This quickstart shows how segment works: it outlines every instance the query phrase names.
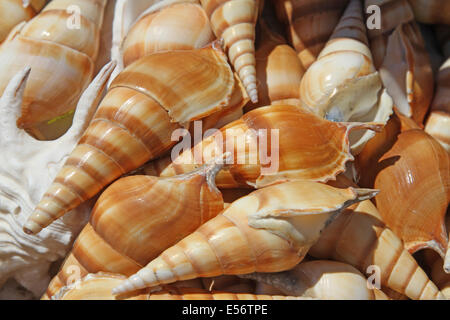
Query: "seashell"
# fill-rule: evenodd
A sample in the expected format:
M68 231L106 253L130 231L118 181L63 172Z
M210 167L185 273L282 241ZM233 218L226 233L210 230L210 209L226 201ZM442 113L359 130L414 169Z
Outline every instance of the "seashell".
M373 64L371 54L367 44L367 39L360 0L351 0L348 6L330 39L316 60L305 73L300 86L300 98L302 106L309 108L320 116L332 121L369 122L379 122L385 124L392 113L393 103L383 86L380 77ZM353 155L359 153L367 141L374 136L375 132L366 130L352 133L349 138ZM339 68L334 67L339 64Z
M380 75L384 85L392 98L397 109L405 115L412 118L420 125L422 124L429 107L432 101L434 88L434 79L429 56L427 52L421 35L420 30L415 22L411 22L397 27L389 38L387 44L386 55L380 68Z
M29 67L13 77L0 99L0 159L1 163L0 170L0 240L2 244L0 248L0 287L9 277L13 278L36 296L40 296L47 286L49 281L48 270L51 263L65 256L76 236L88 219L90 208L89 202L70 212L62 219L33 238L23 233L22 226L54 178L87 126L98 103L115 64L110 62L98 75L91 84L84 92L78 103L72 126L65 135L54 141L38 141L31 137L24 131L16 127L15 122L20 113L27 78L30 74Z
M255 295L248 293L243 294L215 291L217 292L209 292L203 289L189 288L179 288L171 286L167 286L163 291L153 292L148 292L148 290L140 290L123 295L117 296L111 294L111 289L123 280L125 277L117 274L103 273L90 274L71 285L62 288L51 300L304 300L296 297L284 296Z
M257 107L265 106L277 103L287 104L291 103L298 104L300 83L305 71L294 49L285 44L285 40L279 35L271 31L265 21L261 20L259 23L261 31L261 43L255 54L256 60L256 75L258 82L258 103L249 105L245 110L251 110Z
M200 5L189 3L181 3L168 6L157 11L147 10L145 15L140 18L131 28L123 42L123 59L125 67L142 57L151 53L170 50L189 50L204 47L215 39L208 17ZM158 7L162 7L158 2Z
M169 178L159 178L152 176L144 176L138 175L125 177L116 181L103 192L92 211L90 222L82 231L75 242L71 253L62 266L59 273L52 281L46 293L50 298L63 286L72 279L71 275L74 269L80 270L80 276L101 271L121 274L130 276L155 258L166 249L196 230L199 226L217 215L224 207L222 196L214 183L215 175L220 169L222 165L213 163L191 173Z
M44 1L35 1L31 3L31 5L26 6L23 4L23 0L5 0L0 2L0 44L6 39L10 31L18 24L23 21L28 21L33 17L41 10L45 3Z
M414 14L407 0L365 0L365 12L368 12L368 7L375 5L380 8L380 28L368 28L367 32L375 66L377 70L380 68L386 55L387 42L389 37L396 28L402 24L409 23L414 21Z
M302 260L313 243L319 238L321 230L342 210L352 204L372 197L377 191L366 189L337 189L320 183L303 181L295 181L275 185L258 190L236 201L221 213L201 226L194 232L173 246L167 249L159 256L142 269L115 288L113 293L118 294L140 288L147 287L200 277L209 277L227 274L243 274L255 272L277 272L291 269Z
M24 227L26 233L36 233L67 212L95 195L104 187L122 175L138 168L146 162L163 154L176 142L171 139L173 131L192 121L225 109L233 92L234 78L222 52L212 46L204 49L156 53L145 57L127 67L112 83L106 96L101 103L92 121L64 166Z
M32 71L25 91L21 117L17 121L17 125L41 140L52 140L62 135L70 125L70 121L63 121L66 117L71 118L76 105L82 93L92 79L94 68L94 62L97 55L99 43L99 34L103 19L103 13L107 0L53 0L35 18L16 27L5 41L0 49L0 94L4 91L10 79L25 67L31 67ZM71 13L66 10L71 5L76 5L81 10L79 20L75 23ZM74 27L67 27L69 23L74 23Z
M397 109L405 115L412 118L421 126L432 99L434 87L433 77L430 59L419 28L414 19L414 14L407 0L365 0L365 6L376 5L380 7L381 29L369 28L368 33L375 66L379 70L382 81L389 94L392 98Z
M185 150L178 156L172 149L173 163L168 166L161 172L161 176L168 176L191 171L203 161L208 162L221 154L225 151L233 153L233 161L229 162L227 168L219 173L216 179L216 183L219 188L254 187L258 188L289 180L298 180L327 181L345 170L345 163L354 159L349 150L348 136L351 131L357 129L381 130L382 125L370 123L338 123L325 120L308 111L290 105L275 105L255 109L247 113L240 119L231 123L205 139L191 149ZM267 150L263 151L265 141Z
M298 56L305 71L315 61L338 23L341 16L350 0L336 0L332 1L320 0L276 0L275 5L278 18L287 25L290 42L298 53Z
M381 157L376 159L376 165L371 168L365 167L369 171L368 175L375 178L372 182L361 184L366 187L373 186L381 190L380 194L374 199L376 203L384 222L391 229L404 241L406 249L412 253L424 248L431 248L443 256L447 247L448 238L445 232L445 216L450 197L450 163L448 154L436 140L421 130L415 129L400 133L391 148L384 152Z
M265 283L281 290L284 295L307 297L325 300L375 300L375 296L374 291L368 288L366 278L356 269L351 265L340 262L321 260L302 262L295 267L287 271L276 273L254 273L240 276L244 278L256 280Z
M420 22L430 24L445 24L450 25L450 4L448 1L430 0L408 0L414 13L416 19Z
M394 290L413 299L442 299L443 295L420 267L414 258L404 247L400 238L385 226L377 209L371 201L363 201L342 212L322 233L318 241L311 248L307 254L319 259L331 259L350 264L368 276L373 276L375 269L379 277L380 285ZM338 187L345 187L352 184L339 179L331 185Z
M425 131L432 136L450 153L450 56L440 68L437 78L437 87L431 108L431 112L426 122Z
M212 0L200 0L201 4L209 17L214 34L219 38L223 39L223 44L230 61L242 82L252 102L257 104L258 98L256 79L256 74L255 49L254 45L255 37L255 28L259 7L259 0L222 0L218 1Z

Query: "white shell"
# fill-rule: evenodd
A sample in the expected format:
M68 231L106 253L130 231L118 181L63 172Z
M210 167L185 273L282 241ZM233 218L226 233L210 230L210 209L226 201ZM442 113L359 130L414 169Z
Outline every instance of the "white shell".
M21 228L69 155L91 118L108 79L116 63L111 62L104 67L83 94L79 101L72 126L65 135L56 140L50 141L38 141L16 127L16 120L20 112L23 94L30 69L26 68L13 77L0 100L0 159L0 226L0 286L9 278L13 277L24 287L32 292L35 296L40 296L46 288L50 279L47 271L51 262L65 256L73 240L87 221L90 210L89 203L81 206L36 236L26 235Z

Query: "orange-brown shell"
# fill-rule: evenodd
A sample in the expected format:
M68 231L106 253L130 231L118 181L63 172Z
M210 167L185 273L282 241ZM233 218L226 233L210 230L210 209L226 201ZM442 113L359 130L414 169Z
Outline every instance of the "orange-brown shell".
M205 139L195 147L180 154L166 169L162 171L161 176L168 176L191 171L200 163L208 161L224 152L229 151L233 153L233 163L219 173L216 182L219 188L232 188L240 186L249 186L260 187L288 180L302 180L325 181L332 179L338 174L345 170L345 162L353 160L349 147L348 135L351 130L357 128L382 129L379 125L343 123L332 122L323 119L308 111L290 105L275 105L255 109L247 113L240 119L224 127L217 133ZM267 133L267 141L263 138ZM236 136L238 142L233 143Z
M443 256L448 242L444 221L445 216L450 197L450 162L448 154L444 148L433 138L418 128L400 133L397 137L393 136L390 143L382 144L372 152L372 158L364 158L361 171L361 184L366 187L372 187L380 189L380 194L376 196L375 201L383 220L404 242L407 249L412 253L423 248L432 248Z
M202 224L214 217L224 209L224 203L221 195L214 185L214 178L220 166L213 164L188 174L170 178L159 178L152 176L129 176L116 181L104 191L97 201L88 224L81 232L76 240L69 256L63 264L59 273L52 281L46 292L48 297L52 297L60 287L70 282L71 274L76 266L80 277L88 273L105 272L117 273L129 276L155 258L164 250L194 231Z
M171 138L174 130L192 121L226 109L230 101L235 84L234 77L223 53L219 50L211 47L201 49L181 51L173 51L157 53L144 57L129 66L118 75L111 85L108 93L101 103L89 126L25 226L26 232L37 232L82 202L94 196L104 187L122 175L138 168L146 162L161 155L176 143Z

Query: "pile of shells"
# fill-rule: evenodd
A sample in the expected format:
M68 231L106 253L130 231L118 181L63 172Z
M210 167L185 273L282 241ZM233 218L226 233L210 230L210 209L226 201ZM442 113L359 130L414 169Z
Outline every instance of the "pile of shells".
M31 297L45 299L223 299L254 300L354 299L369 300L450 298L450 213L450 8L438 0L115 0L0 0L0 288L0 298ZM17 287L26 293L11 292Z

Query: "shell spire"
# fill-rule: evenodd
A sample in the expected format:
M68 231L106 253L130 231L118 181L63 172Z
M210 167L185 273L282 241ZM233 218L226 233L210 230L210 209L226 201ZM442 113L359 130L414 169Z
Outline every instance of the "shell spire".
M255 40L255 29L259 8L259 0L201 0L201 4L210 18L211 24L214 32L217 38L223 38L223 43L231 63L238 74L252 102L257 104L258 100L257 83L256 79Z
M337 189L320 183L295 181L279 184L258 190L234 202L220 214L201 226L194 232L167 250L134 275L114 289L115 294L132 291L138 288L150 287L182 280L226 274L244 274L254 272L277 272L287 270L293 267L303 259L309 249L317 240L323 228L346 207L361 200L370 198L376 194L376 190L358 189Z
M376 70L372 60L372 56L368 44L361 3L359 0L351 0L334 32L317 59L306 72L301 81L300 90L301 105L308 108L321 117L334 121L341 122L349 121L354 122L376 122L385 124L392 113L393 103L383 86L380 76ZM350 137L352 152L355 155L362 151L365 144L374 136L373 132L367 130L353 133Z
M107 185L122 175L138 168L148 161L160 156L176 143L172 138L173 131L181 129L192 121L203 118L216 112L223 111L228 107L235 83L234 77L223 53L211 47L194 50L161 52L146 56L127 67L115 78L86 131L49 188L24 226L24 231L28 233L36 233L46 226L83 202L91 198Z
M384 224L377 209L371 201L363 201L350 207L335 219L322 234L320 238L311 248L308 254L315 258L322 259L332 259L350 264L364 274L372 275L374 266L379 267L381 285L387 287L407 296L412 299L442 299L443 295L418 264L414 258L404 247L401 239ZM349 184L339 179L331 184L340 187L345 187Z

